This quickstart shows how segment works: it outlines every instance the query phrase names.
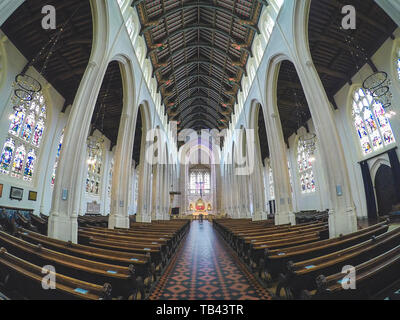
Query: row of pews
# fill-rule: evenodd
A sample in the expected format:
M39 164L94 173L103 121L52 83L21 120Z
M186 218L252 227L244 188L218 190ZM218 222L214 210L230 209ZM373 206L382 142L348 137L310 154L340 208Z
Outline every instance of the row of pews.
M267 288L275 291L275 297L279 299L400 299L400 228L389 229L389 221L385 221L350 234L331 239L328 236L328 226L325 220L302 224L294 226L289 225L275 226L272 221L259 221L223 219L214 221L214 226L226 241Z
M52 239L34 230L25 228L19 222L12 234L4 230L0 231L0 291L11 299L30 299L105 300L116 299L139 300L146 299L172 257L178 246L187 232L189 225L188 220L175 220L148 224L132 223L130 230L111 230L97 226L89 227L87 223L79 227L78 244ZM56 282L55 290L43 290L43 279L47 274L50 280L54 275ZM37 218L47 222L44 217L32 217L32 221Z

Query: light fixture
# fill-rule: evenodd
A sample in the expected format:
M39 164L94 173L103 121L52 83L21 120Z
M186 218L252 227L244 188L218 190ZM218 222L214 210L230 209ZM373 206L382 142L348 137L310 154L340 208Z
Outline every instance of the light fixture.
M382 105L385 110L390 114L390 117L396 114L391 109L393 96L390 90L391 81L388 77L388 73L381 71L377 71L367 77L363 83L363 88L371 94L373 99L378 103Z
M316 161L315 160L315 156L314 156L316 148L316 134L312 133L305 133L299 137L299 142L307 153L309 154L309 160L312 162Z

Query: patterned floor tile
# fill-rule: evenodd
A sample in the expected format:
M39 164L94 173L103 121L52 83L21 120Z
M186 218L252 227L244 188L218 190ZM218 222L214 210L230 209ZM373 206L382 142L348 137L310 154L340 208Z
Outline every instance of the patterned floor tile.
M159 282L157 286L150 296L150 300L271 300L269 292L262 287L255 278L245 267L235 254L224 242L216 232L208 221L202 222L198 221L194 221L187 237L176 255Z

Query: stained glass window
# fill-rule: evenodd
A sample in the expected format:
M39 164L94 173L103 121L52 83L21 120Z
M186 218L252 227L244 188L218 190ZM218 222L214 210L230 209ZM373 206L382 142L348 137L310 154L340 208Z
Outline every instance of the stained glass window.
M112 183L113 176L114 164L114 159L112 159L111 164L110 171L109 169L108 184L108 196L111 197Z
M0 172L3 174L9 174L13 157L15 146L14 140L12 138L8 138L3 148L1 156L0 168Z
M293 193L293 181L292 177L291 168L290 162L288 159L288 167L289 175L290 183L291 193Z
M314 158L303 144L299 140L298 144L297 153L298 168L299 176L301 191L303 194L312 193L316 191L316 186L314 177L313 164Z
M206 169L192 169L189 175L190 179L189 184L190 193L192 194L199 195L209 194L211 191L210 174L210 170Z
M58 165L58 163L60 155L62 145L64 137L64 130L63 130L57 150L56 159L53 169L53 171L51 181L51 186L53 187L55 183L56 176L56 172Z
M272 167L270 167L269 170L269 179L270 195L270 199L273 200L275 199L274 187L274 183Z
M12 176L16 177L20 177L22 173L24 165L24 161L26 153L25 148L23 145L20 145L16 150L16 151L12 167Z
M10 123L7 137L2 150L0 166L0 174L9 175L15 178L22 179L29 182L34 178L35 166L37 162L37 158L46 126L46 104L45 99L42 93L38 92L32 96L29 101L23 101L13 108L13 111L9 119Z
M25 165L24 176L24 180L30 181L32 179L34 171L34 167L36 159L36 155L34 150L33 149L28 153Z
M99 142L94 143L92 147L88 148L88 158L87 162L88 166L88 170L86 182L86 192L93 195L99 195L100 193L101 177L102 173L103 153L103 144Z
M397 70L398 78L400 81L400 48L397 53L397 57L396 62Z
M390 122L381 103L373 98L370 92L361 88L356 90L353 96L352 114L355 128L356 129L358 138L362 149L363 155L368 155L396 142L395 140L393 132L391 128Z

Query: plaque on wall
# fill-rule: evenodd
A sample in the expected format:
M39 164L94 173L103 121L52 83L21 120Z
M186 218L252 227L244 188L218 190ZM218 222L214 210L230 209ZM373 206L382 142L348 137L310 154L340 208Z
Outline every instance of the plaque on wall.
M33 201L37 201L37 192L31 191L29 191L28 200Z
M2 197L3 189L3 184L0 184L0 199Z
M20 188L12 187L11 188L10 195L10 199L15 200L21 201L23 198L23 192L24 190Z

